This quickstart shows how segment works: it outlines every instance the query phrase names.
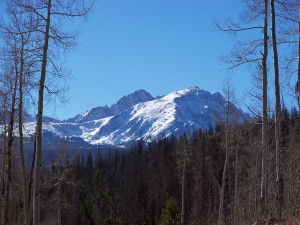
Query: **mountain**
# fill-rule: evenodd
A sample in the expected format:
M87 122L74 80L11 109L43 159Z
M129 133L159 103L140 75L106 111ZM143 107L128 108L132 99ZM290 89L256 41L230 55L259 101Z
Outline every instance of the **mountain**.
M78 115L66 121L61 122L48 120L50 121L44 123L43 128L44 133L50 134L57 137L80 138L89 144L106 145L110 145L122 147L128 146L140 139L147 141L155 139L159 139L165 136L176 135L193 132L193 131L201 128L206 129L211 126L215 126L218 121L225 121L226 117L227 102L220 93L212 93L202 90L197 87L192 87L182 90L173 92L167 95L157 98L152 97L147 91L140 90L123 97L115 104L111 106L97 107L83 114ZM241 122L250 117L231 103L230 103L231 118ZM25 131L26 135L32 135L34 131L35 123L32 122L25 124Z
M114 104L110 107L114 116L129 108L139 103L141 103L149 101L154 100L154 97L143 89L141 89L121 98L116 104Z
M142 89L134 92L128 95L124 96L114 104L110 107L106 106L102 106L94 108L82 114L79 114L74 117L67 120L67 122L78 123L87 122L93 120L97 120L108 117L113 116L114 116L127 109L139 103L154 100L154 97L151 96L151 94Z

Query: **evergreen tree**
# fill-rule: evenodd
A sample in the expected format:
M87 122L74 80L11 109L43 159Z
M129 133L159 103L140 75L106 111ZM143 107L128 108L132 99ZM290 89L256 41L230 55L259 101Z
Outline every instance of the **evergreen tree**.
M159 225L181 225L180 220L180 211L177 205L176 200L172 197L167 200L166 205L162 212L160 220Z

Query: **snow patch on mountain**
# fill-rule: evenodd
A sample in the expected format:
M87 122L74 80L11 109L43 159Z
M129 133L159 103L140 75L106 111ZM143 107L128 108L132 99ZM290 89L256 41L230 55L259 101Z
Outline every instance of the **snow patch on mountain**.
M74 117L67 120L67 122L79 123L86 122L93 120L96 120L108 117L114 116L127 109L139 103L153 100L155 98L150 94L142 89L140 89L128 95L124 96L114 104L110 107L106 106L100 106L92 109L81 114L79 114Z
M52 133L53 135L61 137L79 137L91 144L122 146L126 146L140 139L147 141L155 139L159 139L164 136L177 135L185 133L191 133L195 130L202 128L205 129L210 126L214 126L218 121L225 121L226 117L227 102L220 93L216 93L212 94L207 91L201 90L197 87L193 87L173 92L160 98L153 98L148 92L141 90L135 92L122 98L115 104L110 107L97 107L85 113L72 118L66 121L50 121L43 124L43 131ZM232 116L232 118L241 122L248 118L248 115L229 102ZM25 123L25 135L29 136L34 134L35 128L35 123Z

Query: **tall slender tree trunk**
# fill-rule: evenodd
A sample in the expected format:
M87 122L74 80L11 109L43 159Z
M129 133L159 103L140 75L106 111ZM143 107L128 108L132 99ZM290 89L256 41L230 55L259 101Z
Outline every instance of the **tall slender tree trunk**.
M22 179L23 185L23 193L24 209L25 225L30 225L30 215L28 197L29 192L28 194L27 178L25 160L24 153L23 132L23 84L24 64L24 42L22 40L21 54L20 61L20 65L19 86L19 145L21 164Z
M4 170L5 175L3 203L2 212L2 219L1 224L9 224L9 199L10 193L11 179L12 173L11 175L12 169L12 153L13 137L14 121L15 111L16 97L18 81L18 76L17 65L15 65L16 74L16 78L14 82L14 84L11 103L11 109L8 128L7 133L7 145L5 155L5 163L6 161L5 168L5 172Z
M298 78L296 87L296 91L298 95L298 102L299 112L300 110L300 1L298 1L298 72L297 70L298 74Z
M4 99L3 106L3 119L2 123L4 124L3 139L3 147L2 145L3 151L3 157L1 179L1 197L2 199L1 204L0 217L0 221L2 221L3 203L4 203L3 201L5 186L5 174L6 158L6 153L7 133L7 112L7 94L5 93L3 94Z
M225 135L225 159L222 177L222 181L220 195L219 207L218 224L219 225L225 224L224 211L225 190L225 186L227 171L229 158L228 141L228 137L229 119L229 107L230 96L229 87L225 87L227 88L227 107L226 116Z
M62 183L59 179L58 184L58 198L59 202L57 216L58 216L57 221L57 225L61 225L62 223L62 206L63 204L62 193L63 195L62 190Z
M156 182L155 187L155 224L158 224L159 222L159 217L160 213L158 212L160 212L159 207L159 196L160 198L159 194L158 189L157 179L155 179L155 184Z
M185 153L183 163L182 177L181 190L181 225L184 225L185 209L185 181L186 165L186 161L187 153L185 149L184 155Z
M29 204L29 212L30 210L30 206L32 196L33 197L31 193L32 193L33 180L34 168L35 163L36 159L36 135L35 133L34 140L33 155L33 159L31 165L28 180L29 178L28 185L28 191L27 200Z
M45 32L44 41L43 52L42 63L41 74L39 83L38 104L37 120L36 133L36 158L34 170L33 193L33 225L39 225L40 221L40 180L41 172L42 150L42 127L43 113L44 93L46 74L47 65L47 61L49 42L51 12L51 8L52 4L51 0L48 0L47 13Z
M239 155L238 146L236 146L235 157L235 179L234 187L235 185L234 191L235 189L234 196L234 212L235 224L238 224L239 220L239 176L238 171L239 173Z
M267 149L268 129L268 103L267 88L268 84L267 69L268 45L268 0L264 0L264 15L263 38L263 44L262 67L262 135L261 158L261 170L260 205L261 216L265 217L266 205L266 153Z
M283 158L282 160L283 152L281 128L281 111L280 92L279 73L278 52L277 48L276 25L276 20L275 1L271 0L271 7L272 19L271 17L272 25L272 43L273 53L274 71L274 75L275 97L275 129L276 151L276 172L277 194L277 199L278 215L280 220L282 216L282 210L284 202L284 184L283 179L282 168Z

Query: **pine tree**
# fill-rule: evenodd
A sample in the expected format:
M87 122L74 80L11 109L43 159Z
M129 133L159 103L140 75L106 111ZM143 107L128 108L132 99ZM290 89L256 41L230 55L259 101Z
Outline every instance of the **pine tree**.
M180 220L180 211L177 205L176 200L172 197L167 200L166 205L162 212L160 220L159 225L181 225Z

